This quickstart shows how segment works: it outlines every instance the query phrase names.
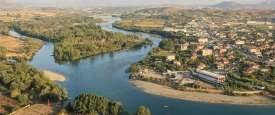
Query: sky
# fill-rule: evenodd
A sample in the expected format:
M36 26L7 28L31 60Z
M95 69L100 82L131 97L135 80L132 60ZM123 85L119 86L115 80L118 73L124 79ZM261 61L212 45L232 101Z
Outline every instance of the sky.
M233 1L245 4L251 4L263 1L266 1L264 0L0 0L0 4L5 2L8 3L17 3L26 5L39 6L54 6L61 7L78 6L82 6L86 7L91 6L128 6L153 5L171 4L186 5L206 5L215 4L224 1Z

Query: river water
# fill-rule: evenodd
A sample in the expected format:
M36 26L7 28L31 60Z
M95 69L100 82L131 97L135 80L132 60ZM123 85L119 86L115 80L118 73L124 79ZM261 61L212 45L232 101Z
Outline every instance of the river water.
M145 93L131 85L128 78L129 74L127 71L131 64L135 63L143 59L153 47L157 46L161 39L160 36L142 33L134 33L118 29L112 27L112 21L108 21L99 25L106 30L116 32L121 32L125 34L135 34L149 39L153 41L154 45L140 48L121 51L113 53L109 53L88 58L79 61L61 64L56 63L52 55L54 46L52 43L47 43L40 49L29 63L35 67L42 70L46 69L51 71L60 73L66 76L66 81L58 83L63 87L67 89L70 98L72 99L76 96L82 93L92 93L98 95L105 96L114 101L119 101L123 103L125 109L130 112L134 112L140 105L144 105L150 108L153 115L209 115L207 114L216 115L275 115L275 106L242 106L236 105L214 104L203 103L179 100L149 94Z

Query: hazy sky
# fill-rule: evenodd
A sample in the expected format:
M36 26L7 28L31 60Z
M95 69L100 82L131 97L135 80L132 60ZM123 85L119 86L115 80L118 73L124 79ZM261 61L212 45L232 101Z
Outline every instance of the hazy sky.
M266 1L264 0L0 0L0 4L4 2L14 2L26 5L45 6L65 6L63 7L70 6L129 6L146 5L155 4L153 5L164 4L172 4L189 5L193 5L204 4L202 5L209 4L213 4L224 1L233 1L243 3L247 3L252 4L257 2Z

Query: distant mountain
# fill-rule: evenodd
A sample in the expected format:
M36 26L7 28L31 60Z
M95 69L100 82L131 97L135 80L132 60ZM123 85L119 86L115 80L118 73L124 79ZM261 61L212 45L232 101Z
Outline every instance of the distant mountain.
M209 6L212 7L226 10L236 9L239 9L245 7L245 5L235 2L227 1L223 2L222 2L215 5Z
M264 1L259 3L251 4L241 4L237 2L233 2L227 1L219 3L215 5L209 6L209 7L222 9L227 10L231 10L246 9L275 9L275 0L266 0Z
M266 0L258 4L255 4L255 7L258 8L262 8L275 9L275 0Z
M0 0L0 8L14 7L15 6L19 4L16 4L14 0Z

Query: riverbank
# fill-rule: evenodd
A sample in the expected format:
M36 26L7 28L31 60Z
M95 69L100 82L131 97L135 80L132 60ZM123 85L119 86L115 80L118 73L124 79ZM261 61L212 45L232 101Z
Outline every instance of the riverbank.
M66 80L65 77L66 76L61 75L61 74L46 70L43 71L45 77L52 81L55 81L62 82Z
M130 83L131 83L136 87L142 90L147 93L166 97L178 99L185 100L193 101L210 103L229 104L248 105L273 105L275 102L275 101L267 97L261 96L248 96L250 97L244 96L230 96L219 94L204 93L198 92L186 92L177 90L164 86L148 82L137 80L131 80Z

